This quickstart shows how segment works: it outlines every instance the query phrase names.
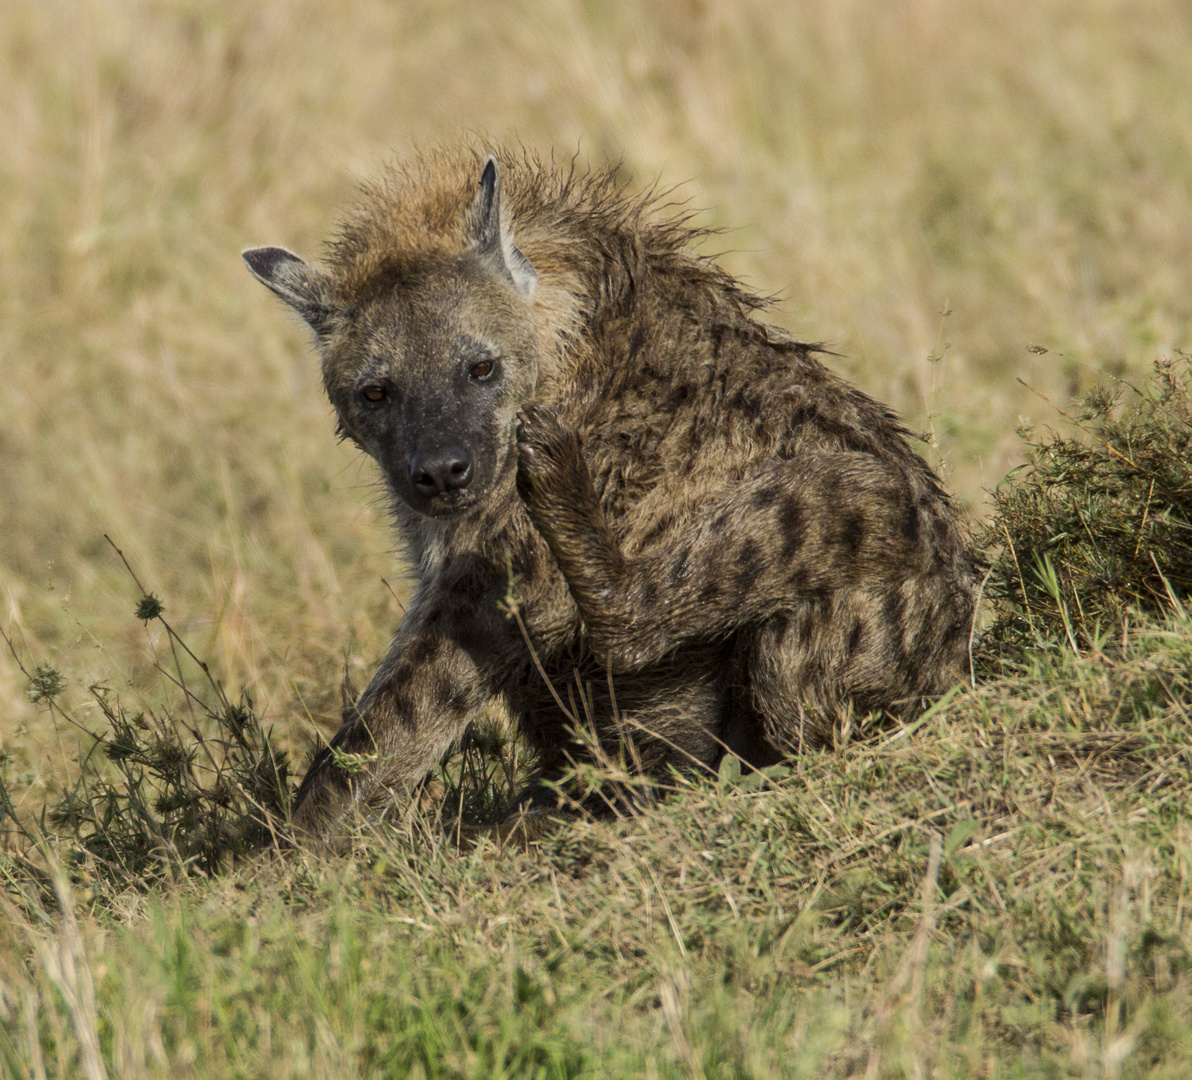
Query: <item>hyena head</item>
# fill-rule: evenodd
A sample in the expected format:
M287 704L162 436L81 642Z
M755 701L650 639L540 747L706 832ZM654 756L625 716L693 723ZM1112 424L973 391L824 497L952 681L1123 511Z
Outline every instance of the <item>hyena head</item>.
M538 376L539 344L530 302L538 276L501 224L500 173L494 158L487 159L474 203L465 210L460 251L402 252L387 262L383 257L367 281L347 288L332 269L312 266L282 247L250 249L242 254L251 272L304 318L314 332L323 359L324 381L343 432L378 462L393 492L418 514L449 518L479 504L503 481L511 481L516 461L514 432L517 411L532 395Z

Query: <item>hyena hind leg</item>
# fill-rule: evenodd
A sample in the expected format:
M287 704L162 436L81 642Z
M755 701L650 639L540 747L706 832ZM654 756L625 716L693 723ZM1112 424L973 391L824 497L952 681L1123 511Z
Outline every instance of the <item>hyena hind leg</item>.
M830 744L853 719L876 712L894 720L922 705L925 699L945 691L960 677L960 635L950 630L954 621L944 609L906 603L904 597L915 592L913 581L878 589L844 590L818 601L808 601L764 623L749 642L745 664L749 701L759 717L765 740L774 748L788 753Z

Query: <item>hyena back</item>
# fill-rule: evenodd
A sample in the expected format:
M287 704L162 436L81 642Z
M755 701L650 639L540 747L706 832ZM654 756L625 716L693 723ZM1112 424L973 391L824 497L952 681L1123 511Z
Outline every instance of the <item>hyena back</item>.
M352 802L380 806L418 783L488 701L504 699L541 757L544 780L558 776L577 748L556 694L576 677L589 680L598 730L611 745L631 732L641 768L713 766L727 748L755 765L824 740L850 711L899 711L957 680L973 616L973 569L959 515L891 412L828 371L811 347L754 317L762 302L689 247L696 232L644 199L623 195L609 173L578 175L522 154L462 148L429 154L388 172L345 219L319 266L277 247L245 251L249 270L300 314L312 328L341 431L378 462L416 580L414 594L386 659L302 782L294 814L300 827L324 836ZM364 755L369 769L350 776L337 752ZM503 603L513 588L521 625Z

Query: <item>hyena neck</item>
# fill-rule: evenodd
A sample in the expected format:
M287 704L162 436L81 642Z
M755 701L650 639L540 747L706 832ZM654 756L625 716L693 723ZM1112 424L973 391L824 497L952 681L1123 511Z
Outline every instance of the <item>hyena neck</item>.
M437 581L451 576L452 568L463 562L473 565L488 565L495 576L507 574L512 556L525 547L525 539L532 526L515 495L505 498L494 498L475 511L456 518L431 518L416 513L395 500L393 518L406 562L419 586L430 587Z
M439 521L417 514L394 495L392 509L394 526L405 563L417 583L425 583L440 574L449 549L453 530L452 523L448 521Z

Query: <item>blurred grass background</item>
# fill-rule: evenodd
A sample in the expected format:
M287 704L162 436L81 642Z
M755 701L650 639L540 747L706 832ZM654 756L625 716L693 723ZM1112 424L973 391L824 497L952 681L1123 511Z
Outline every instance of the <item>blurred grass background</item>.
M293 746L335 728L344 651L359 677L371 667L400 616L401 581L367 462L337 442L304 332L241 267L242 246L278 242L315 256L337 209L389 153L474 130L591 162L620 161L630 184L673 183L721 234L708 246L757 291L782 296L773 318L806 340L824 340L843 355L833 365L934 436L952 484L977 515L990 488L1021 458L1015 426L1057 418L1017 377L1062 405L1108 375L1142 375L1155 357L1188 345L1192 277L1192 8L1178 0L1048 0L1030 5L932 0L803 2L514 0L500 5L386 0L152 0L12 0L0 18L0 621L26 662L58 665L77 704L95 681L127 693L150 677L157 643L131 615L138 594L103 535L112 535L183 634L230 688L247 688ZM48 730L12 657L0 658L0 744L33 807L69 768L71 738Z

